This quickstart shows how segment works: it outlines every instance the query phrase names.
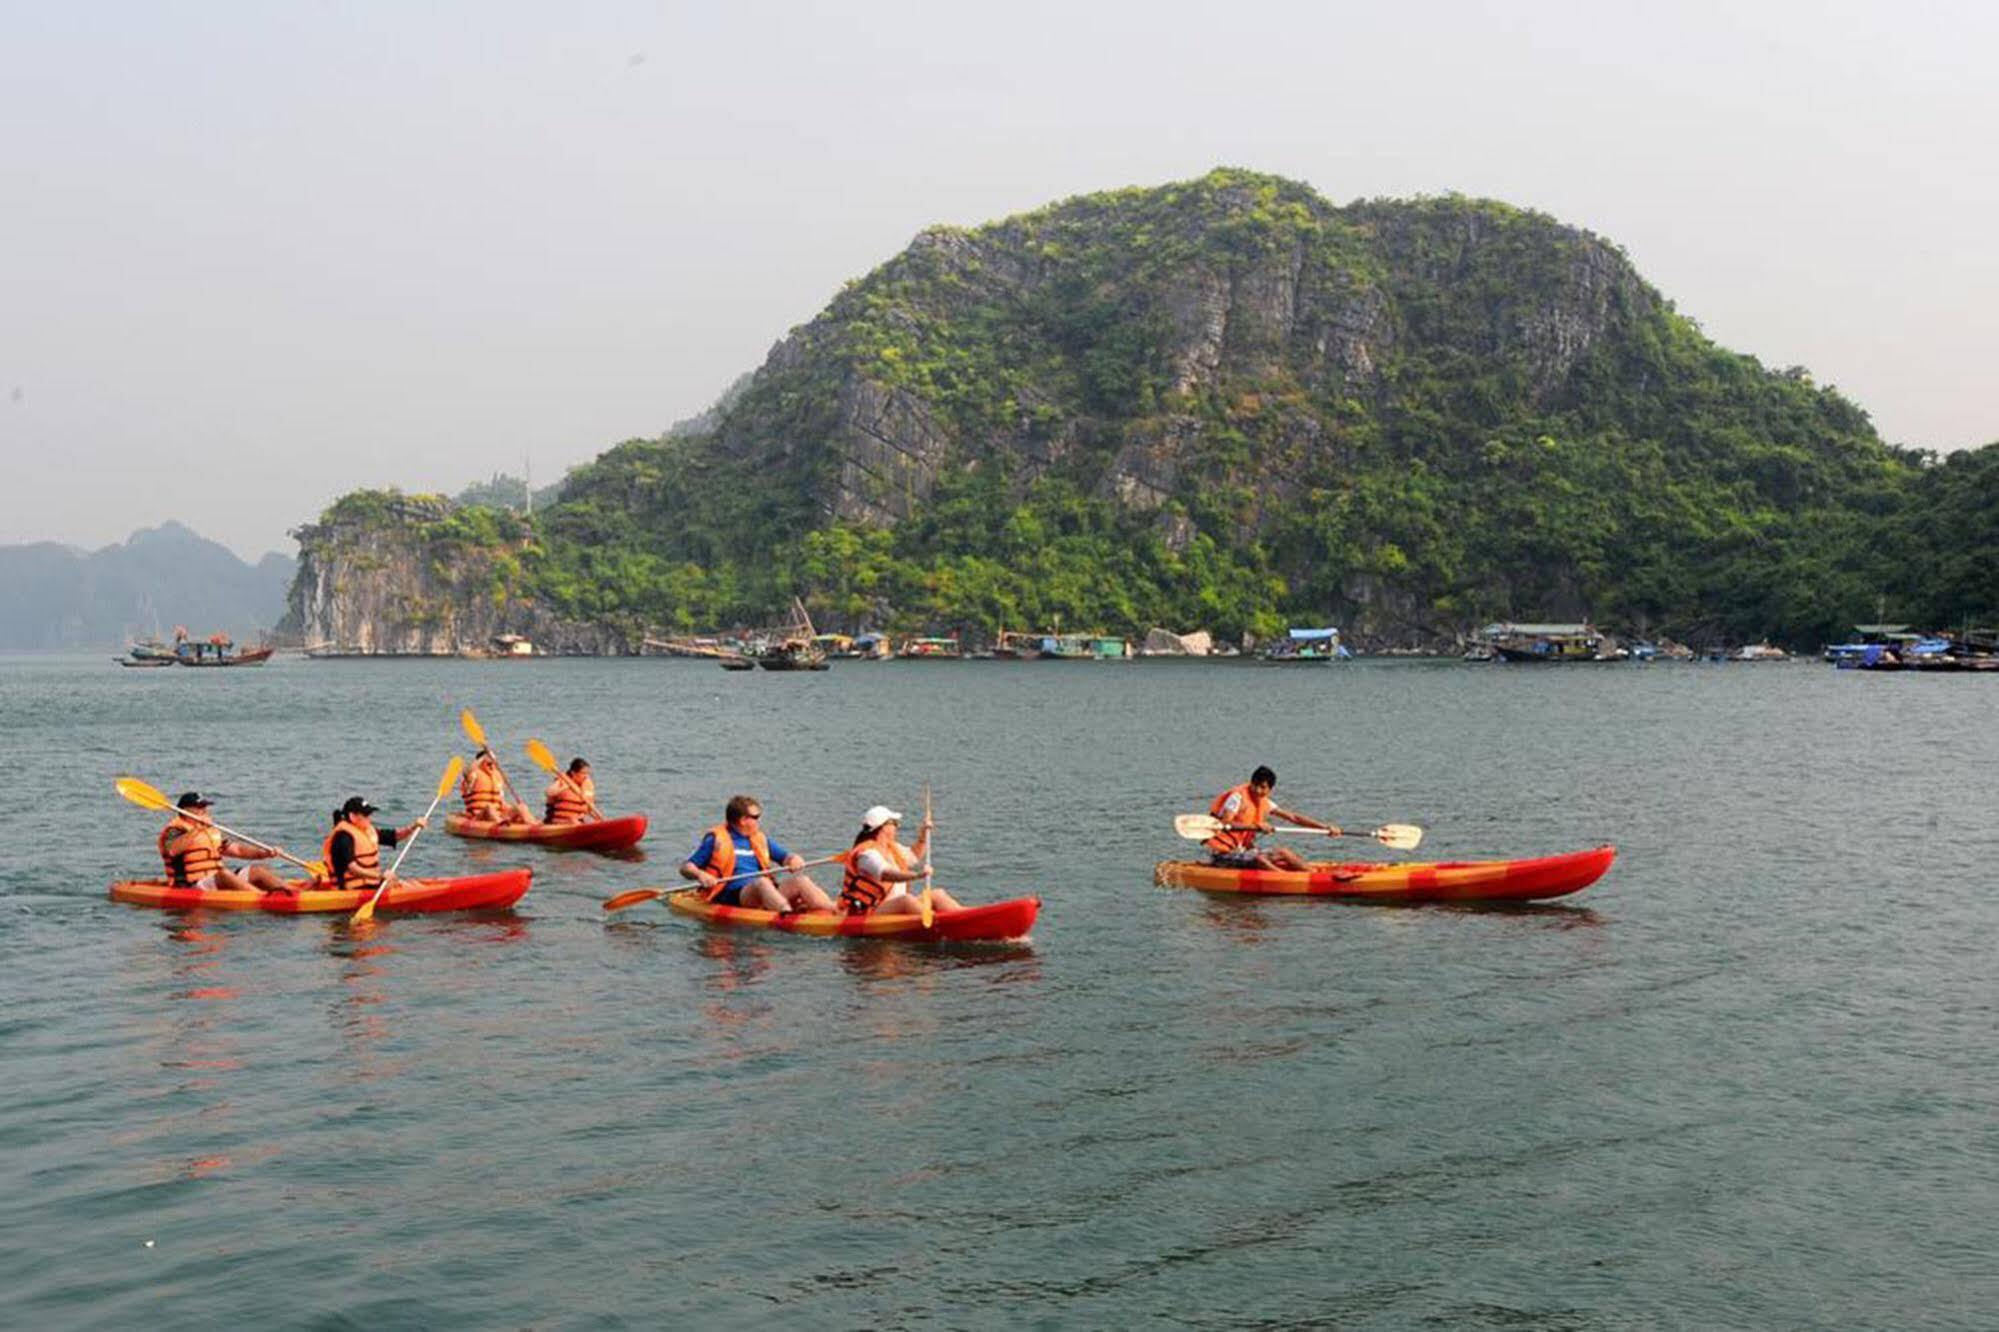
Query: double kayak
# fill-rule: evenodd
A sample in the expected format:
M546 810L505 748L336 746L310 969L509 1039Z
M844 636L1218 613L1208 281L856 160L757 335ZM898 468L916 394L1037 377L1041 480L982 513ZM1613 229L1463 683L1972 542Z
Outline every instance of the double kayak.
M850 915L832 911L785 913L720 905L702 900L700 889L687 889L670 894L665 901L672 910L718 926L763 928L811 936L851 938L892 938L923 942L946 941L1005 941L1026 938L1036 920L1040 906L1039 897L1025 897L950 911L936 911L930 928L925 928L916 914Z
M608 851L625 849L636 845L646 834L648 824L646 815L634 815L577 823L503 823L474 820L459 812L446 816L445 830L452 835L470 839L536 844L558 849Z
M1159 886L1253 895L1314 895L1386 903L1457 902L1488 903L1529 902L1568 895L1591 885L1607 871L1615 856L1615 846L1604 845L1587 850L1532 859L1413 863L1314 863L1307 870L1293 871L1226 868L1199 862L1167 862L1156 865L1154 880Z
M372 890L318 888L303 880L287 885L294 890L289 893L172 887L161 881L135 881L113 884L109 897L128 904L172 910L260 911L274 914L351 913L372 895ZM380 912L427 913L462 910L499 909L512 906L529 890L532 874L526 867L479 875L446 879L401 879L384 892L376 908Z

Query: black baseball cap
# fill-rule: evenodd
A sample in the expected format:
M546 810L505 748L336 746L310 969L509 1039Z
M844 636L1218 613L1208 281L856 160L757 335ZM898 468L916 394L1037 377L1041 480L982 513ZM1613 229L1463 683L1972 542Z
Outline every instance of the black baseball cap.
M377 807L368 803L362 798L358 796L351 796L343 804L341 812L345 815L357 813L371 815L377 811Z
M197 792L189 791L180 795L176 803L177 808L183 809L210 806L213 802Z

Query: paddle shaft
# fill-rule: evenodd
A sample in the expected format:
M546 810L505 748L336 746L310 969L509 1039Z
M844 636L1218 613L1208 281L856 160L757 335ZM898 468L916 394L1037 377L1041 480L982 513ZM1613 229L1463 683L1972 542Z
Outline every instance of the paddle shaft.
M741 872L720 880L711 888L697 884L704 892L711 893L737 880L750 879L775 874L780 871L792 873L808 868L826 865L843 859L844 853L822 858L804 861L794 868L780 865Z

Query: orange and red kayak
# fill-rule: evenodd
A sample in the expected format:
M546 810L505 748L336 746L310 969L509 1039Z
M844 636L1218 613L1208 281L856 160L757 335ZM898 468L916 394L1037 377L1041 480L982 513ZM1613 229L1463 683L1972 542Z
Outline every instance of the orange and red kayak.
M462 838L527 843L559 849L610 851L635 846L646 834L648 823L646 815L634 815L577 823L502 823L474 820L460 813L447 814L445 831Z
M1308 870L1294 871L1225 868L1198 862L1164 862L1155 867L1156 885L1255 895L1314 895L1387 903L1454 902L1526 902L1565 896L1591 885L1607 871L1616 855L1614 846L1604 845L1587 850L1532 859L1414 863L1314 863Z
M948 941L1002 941L1026 938L1035 922L1040 906L1039 897L1024 897L951 911L935 911L932 925L926 929L917 915L850 915L828 910L783 914L749 908L718 905L702 900L700 889L686 889L667 896L667 905L673 910L719 926L755 927L813 936L851 938L892 938L923 942Z
M372 890L351 890L317 887L302 879L289 884L293 891L286 893L172 887L161 881L118 882L110 888L111 899L134 905L173 910L205 910L259 911L275 914L298 914L354 911L372 895ZM509 908L529 890L532 871L524 867L479 875L446 879L403 879L391 885L376 907L379 912L425 913L464 910Z

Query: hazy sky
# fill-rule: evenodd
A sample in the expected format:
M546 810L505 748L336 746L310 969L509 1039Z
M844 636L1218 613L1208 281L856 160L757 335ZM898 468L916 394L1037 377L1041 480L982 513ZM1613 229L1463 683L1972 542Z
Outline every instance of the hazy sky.
M1987 4L1246 3L572 4L148 3L0 0L0 450L0 543L49 538L96 546L173 516L254 558L347 488L453 489L530 460L539 484L614 443L698 412L786 332L933 222L973 225L1080 192L1188 178L1227 163L1307 181L1333 201L1459 191L1540 209L1624 245L1642 273L1720 342L1776 366L1800 364L1857 400L1891 442L1947 449L1999 440L1991 365L1999 351L1998 7Z

